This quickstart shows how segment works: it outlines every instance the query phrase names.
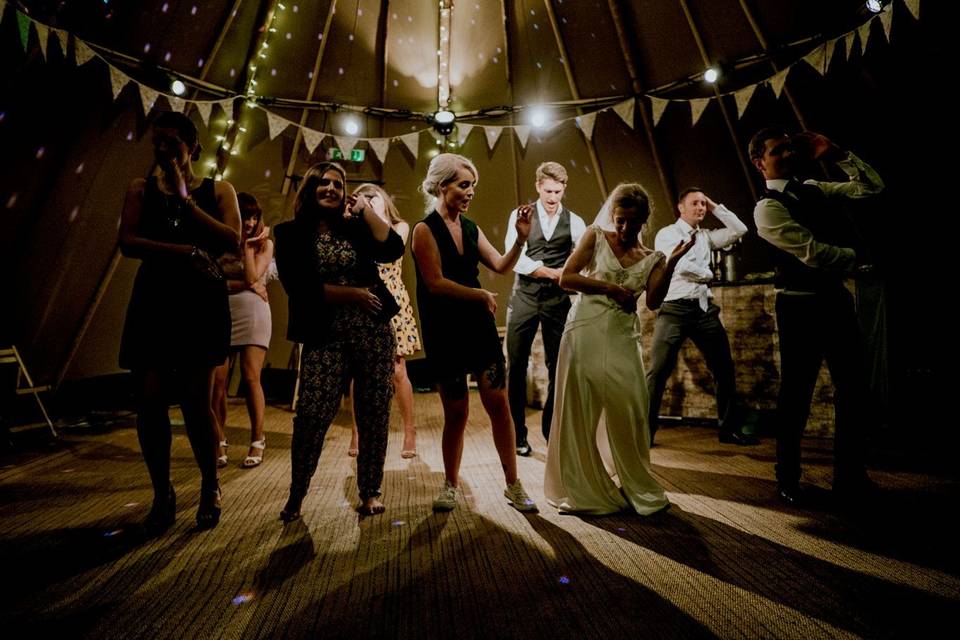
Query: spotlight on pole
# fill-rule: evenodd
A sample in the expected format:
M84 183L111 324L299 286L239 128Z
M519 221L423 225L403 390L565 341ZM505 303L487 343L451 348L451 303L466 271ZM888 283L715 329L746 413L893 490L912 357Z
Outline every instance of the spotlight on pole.
M720 75L720 73L717 67L711 67L706 69L703 75L703 78L705 82L712 84L716 83Z
M171 82L170 87L171 91L177 96L185 94L186 90L186 86L180 79L176 79Z
M547 124L548 114L546 109L537 105L531 110L530 123L536 128L542 128Z
M356 135L359 131L360 128L358 122L353 118L349 118L345 120L343 127L345 132L349 135Z
M865 4L868 10L874 13L880 13L883 8L883 2L880 0L867 0Z

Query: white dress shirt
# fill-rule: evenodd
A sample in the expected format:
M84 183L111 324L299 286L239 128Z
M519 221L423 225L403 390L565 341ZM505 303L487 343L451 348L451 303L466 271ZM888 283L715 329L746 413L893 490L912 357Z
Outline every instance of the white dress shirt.
M548 215L541 202L537 199L536 208L541 230L546 240L550 240L560 219L560 214L563 210L563 204L559 205L556 212L553 216ZM543 262L539 260L534 260L526 256L526 243L524 243L520 256L513 270L519 275L530 275L537 269L543 266ZM577 245L585 232L586 226L583 220L579 215L568 211L570 218L570 230L573 247ZM511 249L517 238L517 233L515 227L518 210L514 209L510 215L504 245L506 253Z
M712 295L707 284L714 278L710 266L711 250L724 248L735 242L747 232L747 227L737 216L721 204L717 204L712 213L725 227L721 229L708 229L700 228L694 245L676 265L665 300L689 299L698 300L702 309L706 311L708 302ZM676 222L661 229L657 234L655 240L655 249L669 257L678 244L688 242L694 228L679 217Z

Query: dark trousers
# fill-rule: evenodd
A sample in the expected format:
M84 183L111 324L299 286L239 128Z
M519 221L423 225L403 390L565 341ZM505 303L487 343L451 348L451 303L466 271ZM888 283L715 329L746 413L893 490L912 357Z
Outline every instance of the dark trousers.
M835 392L834 485L860 482L865 474L865 426L866 378L862 361L862 339L852 297L844 288L833 292L805 296L777 294L776 306L781 362L781 384L778 399L778 420L776 477L781 486L797 485L801 474L801 438L807 422L812 396L822 361L826 358Z
M381 323L373 326L357 326L351 334L323 345L304 345L301 369L301 386L291 445L291 497L304 498L317 467L327 431L337 414L343 393L352 378L354 382L353 408L359 435L359 454L357 458L357 482L361 500L380 495L387 444L391 400L394 392L393 379L396 340L390 324Z
M650 395L649 420L651 435L656 431L661 403L666 384L675 367L679 351L685 339L690 338L701 352L715 381L719 428L722 432L735 429L735 383L734 366L726 332L719 318L720 308L711 302L704 313L696 300L677 300L664 302L656 318L651 350L651 359L647 374L647 384Z
M526 441L528 431L525 422L526 392L526 374L531 347L539 325L542 329L545 357L549 380L547 399L543 410L541 427L544 438L548 438L553 411L556 364L560 342L570 305L570 297L554 284L521 283L514 291L509 304L507 327L508 377L508 396L512 418L515 426L517 442Z

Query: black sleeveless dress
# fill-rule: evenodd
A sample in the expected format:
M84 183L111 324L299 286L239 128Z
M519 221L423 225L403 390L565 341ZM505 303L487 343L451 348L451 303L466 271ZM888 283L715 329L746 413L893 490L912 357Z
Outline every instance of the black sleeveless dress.
M502 346L498 334L494 316L481 303L430 294L417 267L417 299L426 356L434 373L441 381L486 369L492 363L503 360ZM464 286L479 289L479 230L473 221L461 214L463 254L461 255L440 214L434 210L420 224L427 224L437 244L441 261L441 270L444 277Z
M193 267L188 256L144 257L138 271L126 316L120 351L120 367L140 371L214 366L223 362L229 353L231 322L226 282L205 276ZM137 233L141 237L161 242L193 245L208 252L215 260L220 251L215 242L188 214L184 214L179 199L161 192L155 176L151 176L145 184L142 209ZM191 194L199 207L216 219L220 219L213 183L208 177Z

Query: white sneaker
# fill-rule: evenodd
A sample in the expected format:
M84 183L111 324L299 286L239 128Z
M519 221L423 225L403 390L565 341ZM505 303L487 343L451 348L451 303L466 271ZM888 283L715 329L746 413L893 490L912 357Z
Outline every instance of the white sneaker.
M511 503L513 507L522 512L537 512L538 508L534 501L528 496L521 484L519 478L514 484L508 485L504 491L504 495Z
M444 486L434 500L432 507L434 511L452 511L456 506L456 494L457 488L448 481L450 480L445 480Z

